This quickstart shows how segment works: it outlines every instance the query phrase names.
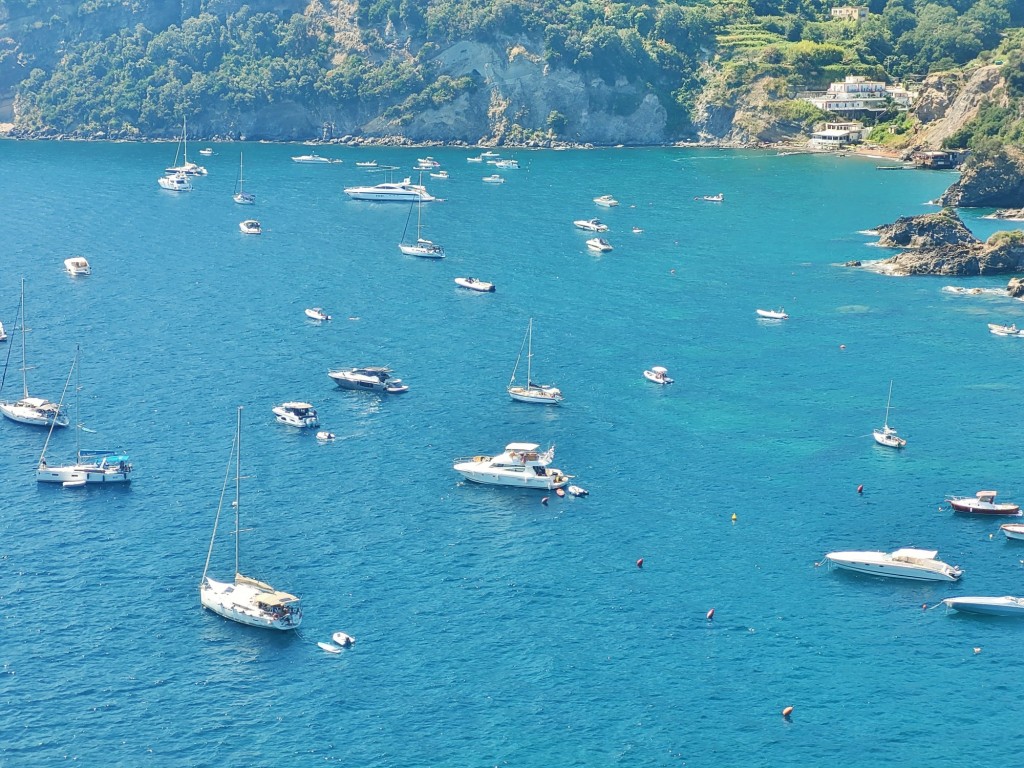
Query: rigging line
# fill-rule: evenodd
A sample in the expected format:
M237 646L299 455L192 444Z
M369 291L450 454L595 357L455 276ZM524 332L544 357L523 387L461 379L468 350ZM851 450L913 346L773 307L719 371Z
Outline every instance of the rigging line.
M60 409L63 405L64 399L73 374L77 368L79 350L76 346L76 354L63 389L58 407L58 412L54 416L50 424L50 428L40 456L40 465L45 457L46 451L54 430L57 424ZM80 452L78 452L78 459L80 462Z
M13 343L8 346L8 354L6 358L2 375L0 375L0 391L2 391L9 365L9 361L14 347ZM19 327L19 321L22 321L22 315L23 305L19 303L19 308L16 317L14 329L12 331Z
M227 490L233 461L235 457L235 440L233 439L231 452L229 456L225 472L224 481L215 519L215 523L203 572L203 578L205 581L211 558L223 505Z

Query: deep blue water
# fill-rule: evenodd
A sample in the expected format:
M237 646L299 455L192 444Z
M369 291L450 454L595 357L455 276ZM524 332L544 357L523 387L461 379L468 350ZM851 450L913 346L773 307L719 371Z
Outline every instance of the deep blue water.
M131 488L62 489L33 481L46 431L0 422L0 658L0 765L207 766L561 766L882 765L912 753L914 764L1013 764L1020 752L1018 686L1012 682L1024 624L921 609L953 594L1024 594L1023 546L1003 539L996 520L967 519L940 508L944 496L995 487L1003 499L1024 500L1019 439L1024 342L989 335L985 322L1024 323L1024 304L1001 297L944 294L943 284L1001 287L1006 279L889 278L836 265L883 255L859 232L926 208L956 176L916 171L878 173L874 159L686 149L524 152L502 186L481 183L491 167L466 163L467 150L319 149L344 163L317 167L289 162L304 146L243 144L252 209L231 202L240 145L219 145L191 194L164 193L155 183L174 145L0 143L0 317L12 338L4 398L20 393L19 281L25 277L31 393L58 399L77 345L81 347L83 447L123 446L137 467ZM278 634L229 623L199 608L198 588L239 405L243 405L243 570L302 596L306 616L300 634ZM368 158L408 168L429 150L452 174L427 186L445 201L423 208L424 235L445 244L449 258L435 263L398 253L408 207L348 201L342 187L379 179L354 166ZM512 440L557 444L557 464L592 492L583 500L462 484L450 467L454 457L495 452ZM894 583L814 567L828 550L891 548L927 546L967 572L955 586ZM534 318L534 378L561 386L567 400L557 409L512 402L504 392L530 316ZM328 367L389 364L412 390L392 398L335 389ZM275 424L269 408L285 399L311 400L336 443ZM610 224L611 254L591 255L571 220L596 216ZM910 442L900 454L873 445L893 380L891 421ZM355 647L331 657L314 644L340 629L356 637ZM63 259L76 253L91 260L93 275L75 280L63 273ZM468 293L451 282L461 274L496 282L496 294ZM71 430L55 433L47 457L69 458L76 440ZM662 364L677 381L664 389L643 380L642 369ZM236 223L253 214L264 223L262 237L240 235ZM963 218L983 238L998 227L976 211ZM754 309L786 307L790 321L758 322ZM230 576L229 542L221 537L214 573ZM322 304L336 319L316 326L301 310ZM622 204L598 209L590 198L609 192ZM722 191L722 205L693 200Z

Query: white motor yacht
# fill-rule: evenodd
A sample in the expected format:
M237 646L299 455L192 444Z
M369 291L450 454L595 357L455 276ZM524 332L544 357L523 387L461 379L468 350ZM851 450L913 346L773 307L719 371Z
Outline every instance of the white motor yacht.
M319 321L329 321L333 318L320 307L305 308L304 313L308 318Z
M386 182L371 186L352 186L344 189L345 194L355 200L382 202L429 202L437 200L426 189L423 185L412 183L410 178L406 178L401 182Z
M391 377L391 371L388 367L374 366L367 366L341 369L333 369L328 372L328 376L334 380L340 388L347 389L373 391L394 394L406 392L409 388L400 379Z
M593 199L593 202L602 207L615 207L620 203L615 198L610 195L601 195Z
M341 161L330 159L313 153L310 154L291 157L292 161L301 164L330 164Z
M186 174L182 172L165 175L157 179L160 187L166 190L183 192L192 190L192 185Z
M303 428L315 428L319 426L317 411L311 404L303 402L286 402L272 408L278 423Z
M789 318L788 314L786 313L784 309L780 308L779 310L774 310L756 309L756 313L758 317L766 319L779 320L784 320Z
M604 232L608 231L609 227L598 219L596 218L586 220L576 220L573 222L575 227L586 231L599 232Z
M937 551L912 548L900 548L891 553L873 551L845 551L828 553L825 557L829 563L841 568L867 574L912 580L939 581L957 581L963 573L961 569L936 559Z
M456 459L453 468L468 480L479 483L549 490L560 488L568 484L571 477L560 470L549 466L554 456L554 445L543 453L538 453L538 444L528 443L509 443L501 454L492 457L482 455Z
M492 174L481 179L486 183L499 184L504 183L504 178L498 174Z
M948 607L958 611L978 614L1004 616L1024 616L1024 598L1011 596L994 597L982 596L964 596L960 597L947 598L941 601Z
M613 248L609 241L603 238L597 237L586 240L586 244L589 249L596 252L610 252Z
M260 222L254 219L248 219L239 223L239 228L242 233L247 234L262 234L262 228Z
M87 275L91 274L91 268L89 263L83 256L74 256L64 260L64 265L67 272L72 275Z

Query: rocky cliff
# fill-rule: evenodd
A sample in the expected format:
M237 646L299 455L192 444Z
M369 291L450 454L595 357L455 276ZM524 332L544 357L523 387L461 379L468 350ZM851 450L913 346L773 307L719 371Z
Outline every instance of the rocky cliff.
M970 161L964 167L960 178L949 187L939 199L940 204L961 207L1019 208L1024 206L1024 154L1009 147L992 156Z

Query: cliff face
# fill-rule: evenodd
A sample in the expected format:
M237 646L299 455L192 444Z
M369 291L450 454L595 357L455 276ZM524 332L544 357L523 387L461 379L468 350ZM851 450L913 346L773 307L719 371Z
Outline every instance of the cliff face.
M983 102L993 100L1005 106L1002 71L999 66L987 65L965 74L960 72L938 74L927 77L923 83L913 111L924 127L915 137L915 141L924 146L936 148L941 146L943 141L953 135L974 118Z
M940 204L961 207L978 207L1019 208L1024 206L1024 154L1008 149L995 156L967 164L962 171L961 177L948 188L939 199Z

